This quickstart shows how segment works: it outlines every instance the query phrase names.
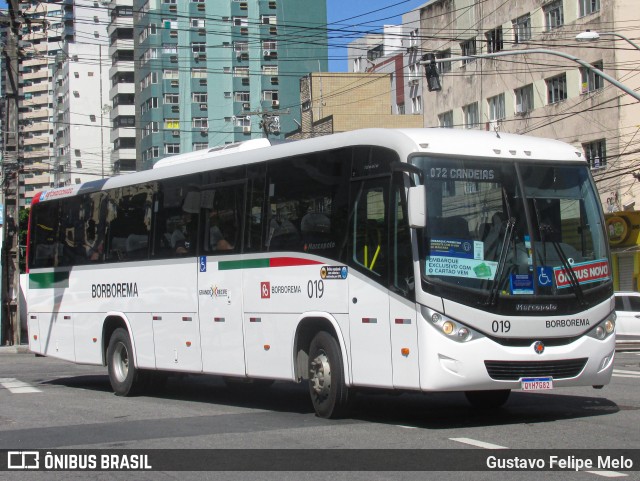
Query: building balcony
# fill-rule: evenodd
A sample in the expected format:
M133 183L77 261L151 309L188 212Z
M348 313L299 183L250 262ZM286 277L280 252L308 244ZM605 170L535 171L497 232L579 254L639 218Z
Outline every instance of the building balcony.
M112 129L110 133L110 142L113 143L116 139L121 138L135 138L136 134L135 128L128 128L120 127L122 128Z
M119 61L110 67L109 72L109 77L112 78L116 73L121 72L134 72L134 61Z
M119 105L112 109L109 116L113 119L119 116L135 116L135 105Z
M46 69L38 69L40 70L34 72L22 73L21 77L25 80L46 80L48 77L48 70Z
M135 161L136 157L136 148L131 148L129 149L120 149L112 151L110 157L112 162Z
M22 64L24 67L47 66L48 64L48 59L45 55L44 57L40 56L32 56L34 57L30 57L23 59Z
M135 94L135 83L118 83L110 89L109 94L109 98L112 98L120 94Z
M46 149L28 151L24 151L22 155L22 157L26 160L49 158L49 150L48 148Z
M111 43L109 47L108 54L110 58L113 56L116 51L121 50L127 50L134 51L134 39L117 39L116 41Z
M44 145L48 146L49 144L49 136L47 135L45 136L40 136L29 138L23 138L23 145L26 146L33 146Z
M46 107L38 109L34 109L29 112L20 113L19 118L21 120L41 118L47 118L52 115L52 111L49 108Z

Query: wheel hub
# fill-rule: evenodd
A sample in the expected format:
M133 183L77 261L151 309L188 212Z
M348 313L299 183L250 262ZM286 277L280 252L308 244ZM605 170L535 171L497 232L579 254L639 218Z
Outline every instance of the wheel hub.
M319 397L327 397L331 388L331 368L328 357L323 351L319 355L310 362L310 379L312 388Z
M123 343L118 343L115 349L113 359L113 365L116 377L120 382L124 382L127 378L129 365L128 353L126 347Z

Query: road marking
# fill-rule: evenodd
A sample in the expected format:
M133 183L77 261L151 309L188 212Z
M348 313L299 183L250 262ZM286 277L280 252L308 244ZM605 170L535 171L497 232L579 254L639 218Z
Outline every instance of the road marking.
M584 471L586 472L597 475L610 478L625 477L629 476L627 474L611 471Z
M0 378L0 386L6 389L10 392L14 394L34 393L41 392L41 390L21 381L14 378Z
M615 369L614 368L613 373L627 374L631 374L640 376L640 371L632 371Z
M614 372L612 375L613 377L626 378L633 378L635 379L640 378L640 375L632 375L618 374Z
M502 446L481 441L468 438L450 438L450 440L471 445L487 449L509 449L509 448Z

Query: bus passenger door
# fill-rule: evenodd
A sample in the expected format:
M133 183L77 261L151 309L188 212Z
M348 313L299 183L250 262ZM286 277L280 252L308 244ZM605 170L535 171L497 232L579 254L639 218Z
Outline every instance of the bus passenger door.
M202 209L203 226L198 273L198 303L202 352L203 372L234 376L246 376L243 336L242 298L242 273L240 257L242 242L242 221L243 217L245 181L206 186L203 196Z
M349 306L352 378L355 385L378 387L392 387L392 371L389 314L389 295L387 287L388 249L388 230L385 212L387 188L389 184L388 176L370 180L352 182L351 189L349 236L349 264L351 268L349 275Z

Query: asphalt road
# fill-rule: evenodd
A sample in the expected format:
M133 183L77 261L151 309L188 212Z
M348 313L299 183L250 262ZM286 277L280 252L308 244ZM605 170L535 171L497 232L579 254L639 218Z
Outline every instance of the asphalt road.
M547 449L546 453L562 449L624 450L640 448L640 352L617 353L613 382L601 390L573 388L541 393L514 392L504 408L490 413L471 409L461 393L415 394L392 395L367 393L359 395L350 418L341 420L324 420L315 416L304 385L277 383L269 388L229 389L220 378L212 376L181 376L170 378L165 387L154 394L130 398L117 397L111 391L105 368L78 365L25 353L9 353L4 348L0 352L0 450L44 449L180 449L185 454L197 449L302 449L314 471L302 469L304 458L296 464L296 471L278 471L138 472L134 473L90 472L26 473L0 472L0 479L215 479L234 480L329 479L378 480L396 479L533 480L543 476L554 479L595 481L608 477L640 479L640 471L612 470L583 470L579 472L450 472L382 471L336 472L330 468L340 457L332 455L330 449L439 450L444 454L459 456L462 466L466 457L485 449ZM247 470L261 461L260 452L246 451ZM354 465L364 462L354 450ZM391 451L381 451L380 456L393 456Z

